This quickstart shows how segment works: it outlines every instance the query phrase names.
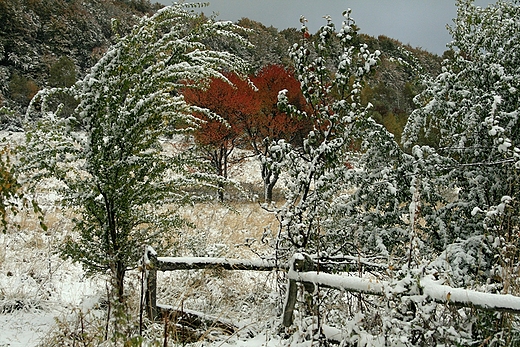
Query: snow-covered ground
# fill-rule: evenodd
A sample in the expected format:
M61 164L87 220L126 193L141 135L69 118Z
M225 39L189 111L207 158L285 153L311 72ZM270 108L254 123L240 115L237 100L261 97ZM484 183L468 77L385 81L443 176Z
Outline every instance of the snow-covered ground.
M31 312L24 311L8 314L0 314L0 346L20 347L31 346L36 346L43 336L45 336L52 328L55 322L54 317L55 313L39 310L35 310Z
M74 321L80 312L87 312L97 307L106 298L106 279L101 276L87 277L80 265L60 258L56 250L60 242L72 228L71 217L66 211L62 211L55 203L60 198L50 189L46 192L40 192L37 198L46 212L47 232L39 228L37 218L29 213L17 216L17 223L21 226L20 230L13 227L4 234L0 234L0 347L38 346L53 336L60 328L60 322ZM236 211L217 205L198 206L182 208L181 214L195 222L196 229L182 236L198 250L191 255L214 256L255 257L251 249L256 251L265 228L276 228L273 216L262 210L258 204L244 202L235 206ZM242 283L242 278L231 275L222 281L211 276L203 281L208 295L204 300L196 296L191 303L197 308L209 308L224 305L232 306L233 296L242 291L249 291L254 283L260 282L265 285L265 278L252 277ZM257 160L250 158L231 170L234 178L250 185L258 184L260 180ZM190 289L178 284L177 277L183 274L177 274L170 278L165 275L164 283L177 283L175 290L168 286L159 294L170 303L176 304L180 296L188 298ZM276 345L276 339L259 332L247 345ZM234 309L228 309L230 315L244 315L244 310L251 312L255 305L245 304L233 313ZM240 346L238 335L226 341L220 340L218 344ZM197 282L196 274L185 277L186 283ZM138 283L137 275L133 274L133 281ZM212 306L203 307L210 301ZM236 289L231 288L237 283ZM129 286L139 286L135 283ZM253 324L258 324L257 318Z
M99 319L106 310L107 284L104 276L88 277L79 265L60 258L56 248L72 228L70 212L62 210L56 203L60 199L52 187L57 182L49 182L38 194L37 198L45 212L46 231L41 229L37 218L29 212L16 215L16 223L20 228L11 227L5 234L0 233L0 347L28 346L49 346L49 342L81 331L84 316L99 326ZM277 283L275 274L270 273L206 270L158 273L158 302L181 310L193 310L240 327L239 331L231 335L209 332L197 346L261 346L270 347L287 345L297 340L299 333L312 326L302 320L298 322L302 330L292 332L291 341L282 339L279 335L281 299L276 293ZM253 259L272 250L264 246L278 226L275 217L261 208L259 204L242 199L237 203L230 203L232 209L218 204L204 204L184 207L179 210L180 214L193 222L195 228L179 233L180 253L187 256ZM426 294L437 303L451 302L461 304L471 301L476 307L491 307L520 309L520 299L510 296L499 296L462 289L451 288L426 277L421 279ZM320 273L309 272L304 275L289 272L288 277L295 279L305 278L311 282L324 284L334 288L352 288L356 291L368 293L387 291L391 286L373 278L366 279L354 277L346 278ZM258 162L252 157L230 170L234 178L257 191L260 183ZM140 290L140 278L135 270L127 276L135 310ZM336 338L343 336L341 331L324 324L326 337ZM333 305L341 305L342 298L338 296ZM310 345L306 334L304 343L291 345ZM137 315L128 319L137 322ZM174 254L159 254L165 258ZM393 291L400 292L399 285ZM355 316L352 324L357 325Z
M1 235L2 259L0 266L0 346L34 346L54 328L56 318L64 318L75 310L91 306L96 300L91 299L99 296L100 281L86 277L80 266L71 263L58 258L56 254L49 253L42 249L43 244L36 242L34 236L21 232L18 236L11 233Z
M35 223L28 222L22 226L22 230L11 230L6 234L0 234L0 347L15 346L38 346L41 341L56 332L56 320L73 320L80 310L86 312L96 307L106 296L106 283L103 277L87 277L80 265L61 259L55 252L56 245L68 229L68 223L62 220L65 216L54 216L47 232L38 229ZM256 222L252 221L253 210L259 209L258 205L248 204L241 207L243 212L239 214L220 206L205 206L205 214L196 208L183 211L185 215L191 215L197 223L195 234L201 239L197 245L202 255L223 255L213 252L224 252L228 256L233 252L243 256L254 256L243 246L248 240L261 235L261 224L269 222L269 216L260 217ZM178 284L178 276L185 276L181 274L170 276L165 273L162 289L159 294L167 304L178 304L180 296L185 298L185 305L191 305L198 309L205 308L209 310L223 304L222 300L227 300L227 305L232 305L233 296L251 289L250 285L257 279L252 277L252 282L239 285L232 289L234 282L243 281L240 277L226 277L222 281L219 277L188 274L183 278L184 282L191 285L191 289ZM205 289L207 296L203 299L199 296L191 297L194 287L202 296ZM242 314L242 311L253 307L243 307L229 314ZM133 287L138 286L137 276L133 273ZM237 232L232 235L229 231L236 228ZM260 339L265 343L266 337Z

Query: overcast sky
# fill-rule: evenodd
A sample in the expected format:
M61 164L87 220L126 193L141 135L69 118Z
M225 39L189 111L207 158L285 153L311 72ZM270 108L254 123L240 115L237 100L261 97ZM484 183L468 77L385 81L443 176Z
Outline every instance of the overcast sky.
M236 21L243 17L258 21L268 26L273 26L281 30L289 27L300 28L300 15L304 15L308 20L308 26L312 33L325 23L323 15L330 15L337 26L341 26L342 12L348 8L352 8L352 15L361 32L374 36L385 35L415 47L420 47L433 53L442 54L446 49L446 43L452 40L446 29L446 25L451 24L456 15L455 0L287 0L205 0L210 2L210 6L203 9L204 13L209 14L215 12L219 14L218 19ZM487 0L476 0L477 5L484 6L491 2ZM167 5L171 4L172 0L160 0L159 2Z

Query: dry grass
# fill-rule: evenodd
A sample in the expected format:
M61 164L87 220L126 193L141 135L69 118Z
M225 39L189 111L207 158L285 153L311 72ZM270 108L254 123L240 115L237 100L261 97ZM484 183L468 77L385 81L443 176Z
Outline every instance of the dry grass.
M56 301L61 294L56 291L55 276L62 277L64 268L69 268L71 264L61 259L56 252L56 246L71 227L71 220L70 215L65 214L58 210L53 210L52 213L46 213L45 222L48 227L47 231L41 230L38 218L32 213L21 213L14 217L21 228L10 227L5 234L0 234L0 311L8 311L38 307L44 307Z
M247 334L252 325L258 327L258 322L269 323L267 317L273 317L273 312L279 303L270 295L276 287L276 273L246 271L204 270L191 270L162 273L158 273L158 302L172 306L179 310L189 309L198 311L231 321L241 326L247 326L241 333ZM235 203L228 207L222 205L206 203L183 208L179 211L182 216L193 222L196 228L183 230L180 234L181 255L223 257L248 259L271 253L268 246L261 241L267 230L277 230L278 223L274 215L266 211L257 203Z
M200 240L198 250L196 246L191 247L192 254L187 255L207 256L250 257L254 256L253 250L257 250L262 247L262 237L266 230L276 230L278 225L275 216L261 208L258 203L247 203L233 204L229 207L221 205L208 203L183 208L179 211L182 216L194 224L196 228L183 230L181 236L184 241L180 243L188 245L196 240Z
M246 271L230 271L209 269L158 273L158 303L170 305L179 310L185 309L199 311L244 327L238 334L248 334L263 324L270 324L269 317L276 317L273 313L280 304L272 294L276 287L277 275L273 273ZM248 259L257 257L261 254L271 254L268 246L261 241L267 229L277 230L278 223L274 215L266 211L257 203L234 203L229 206L208 203L180 208L179 213L194 224L195 228L185 228L179 235L182 247L176 255L223 257ZM215 337L207 336L210 340Z

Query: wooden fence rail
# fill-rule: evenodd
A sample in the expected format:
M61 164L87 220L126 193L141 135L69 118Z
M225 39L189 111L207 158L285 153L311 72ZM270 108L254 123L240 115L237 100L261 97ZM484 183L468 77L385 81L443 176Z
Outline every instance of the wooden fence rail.
M445 304L449 304L486 310L507 312L516 314L520 314L520 297L508 294L497 294L480 292L473 290L452 287L440 284L430 277L426 276L421 278L416 292L403 292L398 294L403 296L422 295L429 298L436 303ZM324 287L342 289L347 291L382 296L386 295L386 290L392 288L390 282L364 278L353 276L348 277L315 272L305 272L289 271L288 278L298 282L319 284Z
M283 314L283 325L289 327L293 321L293 313L297 296L297 282L302 283L307 291L312 292L315 285L366 294L383 296L393 294L404 296L415 296L419 295L430 298L434 302L494 311L502 311L520 315L520 297L507 294L499 294L485 293L467 289L450 287L442 284L427 276L420 279L413 290L402 290L398 292L392 287L392 283L371 278L366 278L355 276L337 275L316 271L316 263L308 256L301 254L296 254L288 264L280 264L264 260L246 260L219 258L173 257L159 257L151 247L147 247L143 259L143 268L146 273L146 286L144 303L147 315L151 318L158 317L160 305L156 303L157 283L157 271L168 271L198 269L219 268L230 270L269 271L278 270L287 271L288 284L287 289L287 296Z
M187 257L158 257L155 251L150 247L146 247L142 262L143 264L142 268L146 273L144 300L144 307L149 318L154 318L159 316L159 311L157 303L157 271L168 271L218 268L228 270L263 271L284 270L288 270L286 265L280 265L273 261L261 260L245 260L221 258Z

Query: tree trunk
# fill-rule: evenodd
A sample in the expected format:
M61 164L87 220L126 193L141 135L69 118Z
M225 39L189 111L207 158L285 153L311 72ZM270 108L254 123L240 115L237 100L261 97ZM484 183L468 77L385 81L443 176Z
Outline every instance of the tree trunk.
M265 164L263 164L262 171L262 177L264 184L264 198L266 203L268 203L272 202L273 198L273 191L276 184L278 180L279 176L278 172L272 170Z
M227 179L227 160L226 151L225 147L221 146L219 150L215 150L213 154L213 159L215 168L218 176L222 177L223 179ZM223 203L224 200L224 185L221 181L218 184L218 200Z
M126 272L126 268L122 261L116 261L115 267L115 271L113 274L114 287L113 290L115 295L117 295L117 300L120 302L124 302L124 279Z
M218 182L218 198L219 202L224 202L224 187L223 183Z
M272 180L268 182L264 182L265 190L265 202L268 203L272 202L273 200L273 191L276 184L278 180L278 175L273 175L273 179Z

